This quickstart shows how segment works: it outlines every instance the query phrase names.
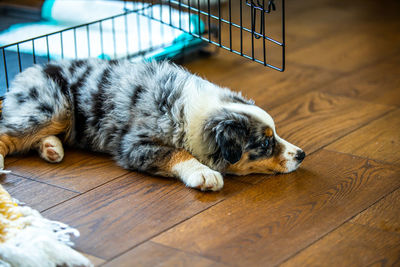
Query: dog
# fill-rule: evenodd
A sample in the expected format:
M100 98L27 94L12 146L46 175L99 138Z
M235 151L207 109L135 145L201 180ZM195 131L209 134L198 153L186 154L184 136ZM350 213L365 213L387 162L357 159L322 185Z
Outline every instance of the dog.
M272 174L277 173L288 173L297 169L305 157L303 150L279 137L276 132L274 122L269 114L241 95L226 88L222 88L170 62L151 62L133 63L127 60L112 60L89 59L85 60L67 60L32 66L16 76L5 96L0 124L0 169L4 168L4 157L10 154L25 152L35 148L44 160L54 163L60 162L64 157L63 144L93 151L107 153L123 168L169 177L177 177L188 187L216 191L223 187L223 174L245 175L252 173Z

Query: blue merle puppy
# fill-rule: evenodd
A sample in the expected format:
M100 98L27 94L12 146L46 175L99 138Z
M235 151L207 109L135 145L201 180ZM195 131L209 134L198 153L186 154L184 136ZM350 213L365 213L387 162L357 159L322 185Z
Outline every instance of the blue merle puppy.
M302 150L280 138L276 133L274 122L270 115L239 94L218 86L190 73L181 67L167 62L157 62L133 63L126 60L105 61L96 59L51 62L42 66L36 65L25 70L16 77L3 102L2 118L0 122L0 168L4 171L4 157L9 154L24 152L33 149L37 149L41 157L49 162L60 162L64 155L63 144L99 152L109 153L119 165L126 169L142 171L152 174L179 178L186 186L203 190L220 190L223 186L223 178L221 173L244 175L251 173L286 173L296 170L306 155Z

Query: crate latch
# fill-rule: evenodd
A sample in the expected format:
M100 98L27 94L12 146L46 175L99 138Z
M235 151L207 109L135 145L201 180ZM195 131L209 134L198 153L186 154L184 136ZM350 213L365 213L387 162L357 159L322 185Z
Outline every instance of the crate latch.
M246 4L251 7L251 12L252 16L251 27L252 33L255 38L258 39L265 35L265 13L269 13L276 10L276 6L275 5L274 0L269 0L268 3L267 8L265 8L265 0L260 1L260 0L255 1L251 0L252 1L246 0ZM260 30L258 33L256 30L256 23L257 11L260 11Z

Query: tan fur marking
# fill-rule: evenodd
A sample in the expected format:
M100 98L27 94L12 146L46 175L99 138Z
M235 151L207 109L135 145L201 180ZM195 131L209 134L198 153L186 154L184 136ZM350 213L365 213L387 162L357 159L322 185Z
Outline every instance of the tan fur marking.
M4 157L8 154L19 152L24 152L29 150L41 139L46 136L55 135L66 132L68 133L70 128L70 120L61 120L53 119L50 123L42 128L35 132L26 134L21 136L13 136L5 134L0 136L0 152Z
M287 162L279 157L273 157L265 159L257 160L253 161L249 160L249 155L246 151L243 155L240 161L232 165L227 168L227 172L232 174L241 175L246 175L252 173L257 173L270 174L278 172L285 172L286 170L285 166Z
M265 131L265 135L269 137L270 137L274 134L273 133L272 129L268 127Z
M165 166L165 170L170 171L172 171L172 169L175 165L180 163L194 158L190 153L185 150L180 150L178 151L173 153L170 159L166 162Z

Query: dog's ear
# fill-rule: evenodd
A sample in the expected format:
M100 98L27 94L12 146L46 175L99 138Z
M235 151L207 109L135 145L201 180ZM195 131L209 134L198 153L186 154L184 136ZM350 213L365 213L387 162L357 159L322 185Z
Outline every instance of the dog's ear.
M240 114L229 113L222 118L215 118L219 121L214 121L213 130L216 143L218 148L221 152L222 157L231 164L233 164L239 161L242 155L245 144L249 131L249 123L248 118Z
M233 164L239 161L242 155L243 151L243 142L242 144L243 137L243 133L242 129L231 123L231 121L226 122L222 122L223 126L221 131L216 135L216 140L219 147L222 155L225 160L232 164Z

